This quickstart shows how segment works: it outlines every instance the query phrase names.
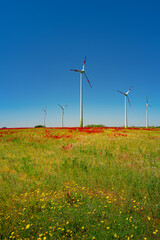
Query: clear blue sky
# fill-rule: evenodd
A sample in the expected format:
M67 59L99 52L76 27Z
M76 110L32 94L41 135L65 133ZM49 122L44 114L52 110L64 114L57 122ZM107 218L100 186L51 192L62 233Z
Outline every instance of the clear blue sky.
M61 110L57 104L69 106L65 109L64 120L64 126L79 126L80 96L79 82L80 74L70 71L71 68L82 69L84 57L87 56L85 71L93 87L92 90L83 77L84 116L84 125L91 124L103 124L107 126L124 126L124 96L116 91L120 90L125 92L132 86L134 87L129 94L131 108L128 104L128 126L145 126L145 103L147 95L151 107L149 111L149 125L160 125L160 1L122 0L77 1L31 0L0 0L0 85L1 89L0 100L0 127L33 127L39 124L43 124L43 108L47 105L46 126L57 127L61 125Z

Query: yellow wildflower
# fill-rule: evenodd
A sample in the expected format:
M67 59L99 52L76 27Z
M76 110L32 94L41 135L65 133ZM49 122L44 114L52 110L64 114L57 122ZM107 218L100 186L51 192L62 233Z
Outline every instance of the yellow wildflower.
M30 225L31 224L26 225L26 229L27 229L31 226Z
M114 234L114 237L117 238L118 238L117 234Z

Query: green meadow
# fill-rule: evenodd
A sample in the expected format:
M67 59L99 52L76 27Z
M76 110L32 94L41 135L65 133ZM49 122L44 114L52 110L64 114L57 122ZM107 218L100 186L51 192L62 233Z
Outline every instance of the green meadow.
M147 129L101 128L68 128L64 129L48 128L35 128L31 129L0 129L0 239L7 239L26 240L35 239L39 240L56 239L98 239L149 240L160 239L160 128Z

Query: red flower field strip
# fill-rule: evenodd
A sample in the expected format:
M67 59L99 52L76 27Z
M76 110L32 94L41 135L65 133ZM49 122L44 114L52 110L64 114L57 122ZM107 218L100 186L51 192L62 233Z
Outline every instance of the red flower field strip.
M62 135L52 135L51 132L47 132L47 134L43 137L48 138L58 139L63 138L70 138L73 136L64 134Z
M104 132L104 128L92 128L86 127L88 128L78 128L78 131L81 132L90 133L88 134L97 133L103 133Z

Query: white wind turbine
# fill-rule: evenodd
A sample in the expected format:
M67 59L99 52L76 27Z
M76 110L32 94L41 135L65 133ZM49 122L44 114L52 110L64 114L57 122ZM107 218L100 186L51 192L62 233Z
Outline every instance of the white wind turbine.
M63 127L63 120L64 112L64 108L68 106L69 105L62 106L59 104L58 104L60 108L61 106L62 112L61 123L61 127Z
M146 128L148 128L148 106L150 106L151 108L151 106L148 102L148 98L146 96Z
M125 93L118 90L118 92L119 92L125 96L125 128L127 128L127 103L126 98L127 98L130 105L131 105L130 102L128 95L130 91L132 88L132 87Z
M84 74L90 86L91 87L92 87L90 82L84 70L86 61L86 56L85 58L82 70L69 69L71 70L69 71L73 71L81 73L80 74L80 127L83 127L83 89L82 78L82 74Z
M44 113L44 127L45 125L45 120L46 108L48 107L46 107L43 109Z

